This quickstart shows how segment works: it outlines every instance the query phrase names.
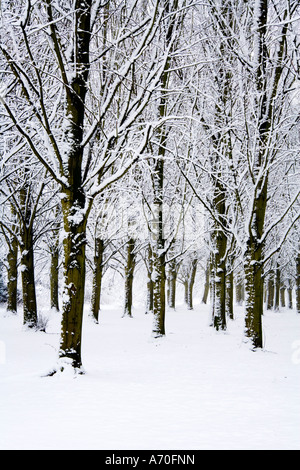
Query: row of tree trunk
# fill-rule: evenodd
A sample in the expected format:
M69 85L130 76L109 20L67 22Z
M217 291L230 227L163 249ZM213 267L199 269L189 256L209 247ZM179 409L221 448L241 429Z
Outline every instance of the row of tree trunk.
M269 272L267 279L263 282L264 302L267 309L279 310L279 307L293 309L293 290L294 283L289 279L284 284L280 279L280 267L278 266L275 272ZM176 295L178 282L184 285L184 300L188 310L194 310L193 299L198 260L194 258L191 263L186 278L182 281L178 281L178 267L175 262L171 262L166 276L166 300L168 307L172 309L176 308ZM22 287L24 291L23 299L24 309L24 323L30 326L36 326L37 312L37 307L35 290L34 251L32 245L26 260L26 269L21 267L21 273ZM91 314L98 324L99 317L104 264L104 256L105 244L104 240L98 238L95 243L94 266L93 270L91 304ZM7 289L7 311L13 313L17 312L19 299L18 294L18 244L14 236L10 242L7 258L8 276ZM133 302L133 284L136 264L135 239L129 239L126 247L127 257L124 272L124 316L132 316ZM222 288L225 293L225 318L233 319L234 293L236 305L242 305L245 299L244 290L244 280L238 272L235 278L232 269L226 276ZM54 236L53 248L50 253L50 307L59 312L59 265L60 261L59 238ZM146 257L147 279L146 313L153 312L153 259L150 245ZM207 304L209 300L209 292L211 292L210 300L214 302L215 289L213 277L214 273L210 258L204 273L203 294L201 300L202 304ZM296 286L296 310L300 312L299 280ZM300 277L300 256L297 256L297 281ZM24 267L24 256L20 265Z

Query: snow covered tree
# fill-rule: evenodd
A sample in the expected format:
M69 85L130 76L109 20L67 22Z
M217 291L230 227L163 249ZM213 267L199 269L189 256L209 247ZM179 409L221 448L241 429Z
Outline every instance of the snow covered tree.
M255 85L252 120L255 146L251 146L251 164L248 169L252 182L252 193L251 210L249 214L245 253L244 255L245 271L246 315L246 336L250 338L254 348L263 347L262 323L261 319L263 312L263 284L262 279L265 241L268 229L265 225L269 194L269 185L271 166L275 163L278 152L276 140L282 139L277 127L284 117L283 112L286 108L288 91L292 86L295 78L291 62L292 54L289 53L289 26L296 8L295 2L284 2L280 5L272 5L265 0L255 2L254 17L254 47L253 51L254 55L252 70ZM275 42L269 42L268 35L272 21L279 23ZM293 116L289 125L293 127ZM286 132L285 127L282 132Z
M68 368L82 372L81 344L83 312L86 288L86 263L91 269L91 314L98 323L103 269L110 266L123 276L125 286L124 313L131 316L134 274L141 259L146 263L147 311L153 313L153 336L159 338L165 335L166 302L175 309L176 281L185 283L188 308L193 309L193 289L198 268L206 264L206 287L203 301L207 302L209 281L210 286L213 326L225 331L228 318L233 318L233 285L236 285L237 303L245 302L245 335L254 349L263 347L262 319L265 287L276 277L276 307L284 303L287 288L290 306L292 287L296 289L296 303L299 311L299 190L297 186L299 141L299 54L298 50L299 4L294 0L238 0L197 2L182 0L107 0L30 1L32 0L1 1L0 72L1 232L6 241L8 252L8 310L16 311L18 249L20 254L25 323L34 326L37 321L34 266L35 245L42 237L51 258L51 306L58 309L58 281L59 249L63 249L62 323L58 362L53 373ZM144 211L147 236L141 240L125 226L113 227L125 208L138 201ZM107 217L107 207L114 210L113 221Z
M63 370L69 363L76 371L81 369L81 345L85 276L85 252L87 219L94 199L109 185L121 178L140 157L147 147L149 137L155 124L143 121L141 116L154 91L163 84L170 51L157 47L164 37L170 39L170 29L160 27L165 21L165 4L158 0L145 6L143 1L101 3L95 0L71 1L60 4L47 0L37 3L20 1L2 6L1 62L11 80L3 93L1 89L1 105L18 134L23 137L35 158L41 162L47 171L60 187L63 218L64 275L63 314L58 370ZM19 92L20 112L11 105ZM21 112L27 108L26 126L22 126ZM168 17L175 25L177 14L176 9ZM156 46L151 54L151 45L155 40Z
M153 290L153 314L154 318L153 331L153 337L165 336L165 328L166 288L165 283L166 279L165 262L164 216L163 212L164 202L163 196L164 192L164 170L167 147L168 129L166 125L162 124L158 129L156 135L156 143L153 147L155 154L155 160L153 170L153 221L151 229L152 274ZM168 91L170 76L171 57L178 38L178 33L180 16L176 15L179 4L178 0L166 0L163 2L164 10L164 20L162 24L164 42L163 47L168 53L168 57L161 77L160 84L161 90L158 102L158 118L162 120L167 117L168 109Z
M212 254L212 305L220 306L213 315L218 327L225 328L226 294L226 258L232 266L236 254L230 254L231 246L240 255L244 265L246 324L245 333L255 347L262 347L263 271L265 263L278 251L299 215L297 211L284 228L281 239L271 249L270 236L299 200L299 191L294 189L292 165L288 163L297 147L296 140L290 146L290 136L298 123L294 95L297 84L297 59L295 55L295 26L298 21L296 11L298 6L296 2L278 0L278 2L258 1L254 3L234 0L227 2L210 2L201 8L203 20L200 29L201 45L198 50L200 66L191 87L196 97L191 115L194 125L202 139L192 140L194 148L188 159L189 165L181 163L181 168L195 195L206 208L211 218L211 239L210 243ZM281 197L281 205L275 217L272 209L276 204L278 193L274 185L275 170L281 172L291 191L290 200ZM206 21L213 16L215 22ZM201 65L207 61L207 69Z
M3 203L1 226L7 237L9 249L8 255L9 283L9 301L8 308L12 311L16 311L17 293L17 266L16 262L17 254L17 246L20 250L20 265L22 284L24 320L24 324L30 327L36 327L38 319L37 308L35 278L35 269L34 254L36 242L42 235L44 231L45 223L42 219L43 211L49 209L49 202L52 197L52 192L48 198L43 199L43 194L44 190L47 185L47 178L44 176L45 170L39 165L31 167L32 162L28 154L24 153L20 156L16 157L10 165L10 171L6 166L7 175L4 175L4 183L1 190L2 197L7 204L8 208Z
M8 232L2 227L1 228L2 233L7 245L7 312L13 313L17 313L18 297L18 242L17 238L14 233L12 234ZM12 226L11 228L13 232L18 230L17 220L12 220ZM17 218L14 209L13 204L10 204L10 212L13 219Z
M0 302L1 304L6 302L7 300L7 288L4 282L3 276L4 270L4 264L1 260L0 263Z

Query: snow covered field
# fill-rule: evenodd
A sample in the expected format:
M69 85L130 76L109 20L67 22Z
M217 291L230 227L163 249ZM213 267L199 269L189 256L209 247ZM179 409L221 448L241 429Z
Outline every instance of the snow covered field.
M167 312L166 326L167 337L159 341L151 339L151 317L144 315L143 308L136 307L133 319L122 319L120 307L105 307L101 313L101 323L96 326L86 314L84 321L83 358L86 375L75 378L66 374L49 377L43 377L55 365L59 340L60 314L44 312L50 317L46 333L29 331L22 327L22 314L8 318L3 307L0 312L0 449L79 449L130 450L273 449L300 449L300 316L293 311L267 312L264 317L265 350L253 353L243 341L243 311L238 307L236 321L230 322L226 333L217 333L208 326L209 307L197 304L193 313L181 306L174 312Z

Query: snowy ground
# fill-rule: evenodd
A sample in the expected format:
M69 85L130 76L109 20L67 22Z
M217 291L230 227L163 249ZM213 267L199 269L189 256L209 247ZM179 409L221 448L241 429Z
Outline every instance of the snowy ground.
M122 319L120 307L102 309L100 325L95 325L86 314L84 321L83 358L86 374L75 379L67 375L42 377L55 365L59 340L60 322L59 314L51 313L46 333L28 331L22 327L22 314L8 318L4 309L0 309L0 449L74 449L135 450L268 449L277 450L300 449L300 316L293 311L267 312L264 318L265 350L253 353L243 341L243 312L239 307L235 322L230 322L227 333L216 333L208 324L208 308L198 304L192 313L183 307L167 314L167 337L158 341L151 339L151 317L144 315L142 308L135 308L133 319Z

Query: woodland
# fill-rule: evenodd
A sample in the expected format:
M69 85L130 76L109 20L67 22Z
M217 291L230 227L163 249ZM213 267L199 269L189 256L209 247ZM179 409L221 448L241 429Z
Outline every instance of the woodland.
M83 373L82 347L84 307L96 324L101 324L102 288L105 279L110 278L112 293L122 287L124 317L133 317L134 279L144 279L144 314L151 319L153 340L167 336L166 311L176 310L180 286L188 310L194 310L195 289L203 304L210 305L210 327L219 332L226 331L229 322L234 322L236 306L244 306L243 336L250 349L257 352L264 348L263 315L268 310L293 309L300 314L299 150L300 60L300 8L298 0L13 0L1 0L0 7L0 298L10 316L22 310L24 326L35 332L45 328L39 309L36 290L41 281L48 283L49 308L61 313L61 330L57 364L49 376L70 368L77 373Z

